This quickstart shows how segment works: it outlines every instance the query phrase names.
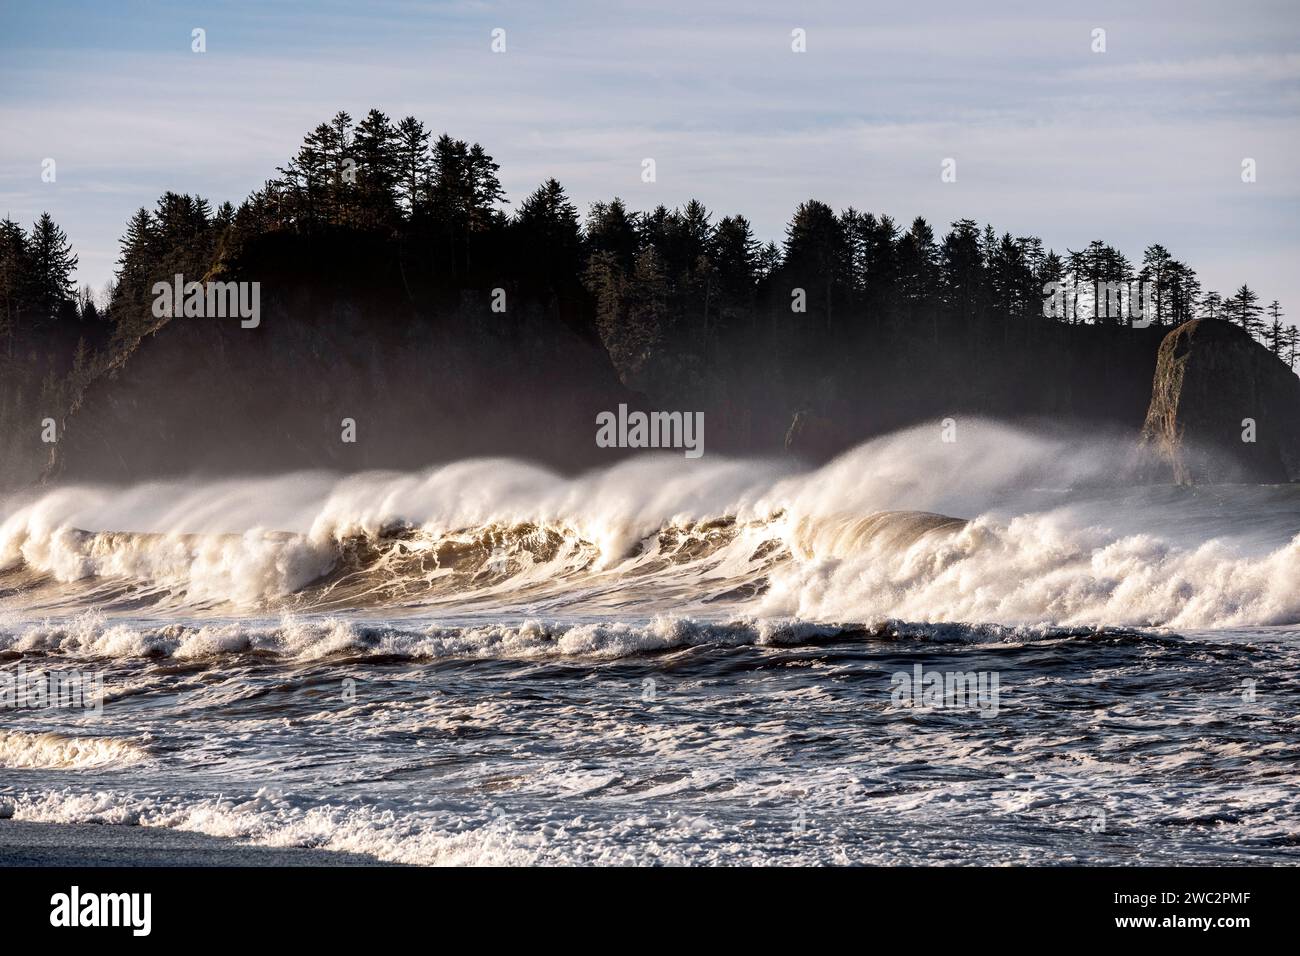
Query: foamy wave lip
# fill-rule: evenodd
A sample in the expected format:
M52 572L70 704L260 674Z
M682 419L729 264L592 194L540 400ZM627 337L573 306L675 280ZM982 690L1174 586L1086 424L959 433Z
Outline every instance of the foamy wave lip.
M0 571L22 564L64 583L100 578L135 582L163 589L194 602L226 602L251 607L290 594L331 570L338 555L335 542L254 528L239 534L188 535L175 533L153 534L84 531L69 525L47 528L32 514L24 525L21 514L0 526Z
M672 456L629 461L569 479L519 462L470 460L410 474L297 475L200 483L177 482L117 489L70 487L0 504L0 576L13 575L13 605L134 609L153 601L158 614L328 612L380 613L387 607L498 609L508 621L535 607L560 608L574 620L593 620L615 608L624 620L647 620L657 613L815 621L909 621L1198 628L1300 624L1300 489L1236 487L1212 516L1186 494L1120 487L1131 448L1097 438L1063 439L972 420L959 444L936 443L928 426L869 441L818 470L798 473L772 462L720 460L688 467ZM281 636L211 632L149 635L157 653L206 655L282 644ZM662 631L632 637L607 624L602 632L575 630L560 640L577 647L676 640ZM1044 490L1104 486L1102 498L1043 496ZM88 642L112 643L97 631ZM528 635L491 639L528 642Z
M652 820L640 812L633 821L614 824L619 828L649 826L655 837L636 847L609 846L576 809L569 813L559 807L547 821L517 819L488 807L412 813L384 805L336 805L311 803L264 788L249 799L138 796L119 792L78 793L68 790L27 793L0 799L0 816L24 821L54 823L90 823L169 828L276 848L303 848L366 855L388 863L429 866L639 865L650 863L682 865L692 862L701 837L718 834L698 815L670 809ZM744 845L736 841L729 846L741 862L759 862L758 858L746 859Z
M127 766L147 759L148 753L139 743L119 738L83 736L69 736L53 733L35 733L19 731L0 731L0 766L10 769L92 769Z
M230 622L195 625L165 623L155 627L107 622L101 615L89 614L65 623L34 624L15 636L0 633L0 650L90 658L166 658L197 662L254 652L296 662L321 661L336 657L393 657L413 660L579 658L607 660L701 646L794 646L828 639L858 637L876 640L920 640L938 643L1001 643L1138 633L1133 628L1055 625L1047 623L1021 625L916 622L894 619L875 622L815 622L777 617L715 622L662 614L644 624L619 622L553 623L540 620L461 626L428 625L407 629L388 624L338 618L306 618L286 614L277 622Z
M810 553L773 571L770 587L757 602L756 612L812 620L839 619L851 613L934 623L993 622L1011 625L1213 628L1296 624L1300 617L1300 535L1264 554L1252 553L1227 540L1212 539L1193 547L1180 547L1146 533L1119 534L1112 528L1080 527L1058 514L1025 514L1003 523L983 515L961 527L925 534L881 550L877 539L849 549L839 540L833 557Z
M271 847L299 847L369 855L385 862L424 865L525 865L544 861L545 835L520 832L507 821L487 814L474 819L445 821L443 825L373 807L305 806L268 788L245 800L214 798L187 800L176 798L143 798L115 792L78 793L68 790L28 793L0 799L0 818L47 823L90 823L171 828Z
M1151 629L1136 630L1131 628L1080 626L1062 626L1045 623L1026 625L947 623L931 623L890 620L870 627L866 629L871 636L897 640L921 640L936 643L955 643L966 644L999 643L1007 644L1067 638L1079 638L1113 636L1131 636L1135 634L1150 633Z
M0 650L81 658L167 658L200 662L254 651L304 663L339 656L386 656L412 659L581 657L609 659L703 645L768 646L796 644L862 630L861 626L778 620L712 622L662 615L645 624L614 622L563 624L530 619L517 624L488 624L458 627L433 624L414 630L338 618L308 619L286 615L277 623L230 622L195 625L167 623L157 626L111 623L98 614L86 614L65 623L42 622L15 634L0 634Z

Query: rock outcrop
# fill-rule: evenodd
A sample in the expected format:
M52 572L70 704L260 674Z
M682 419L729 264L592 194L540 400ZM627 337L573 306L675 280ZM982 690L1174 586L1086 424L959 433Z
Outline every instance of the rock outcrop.
M1167 334L1159 348L1151 401L1142 434L1142 447L1153 480L1184 484L1231 482L1279 483L1300 479L1300 380L1284 363L1235 325L1215 320L1190 320Z
M598 348L560 324L543 322L527 306L517 306L508 323L487 321L487 308L468 306L431 316L419 315L399 301L299 288L265 301L259 328L243 329L237 319L178 318L167 320L121 353L73 399L59 423L59 439L44 478L51 482L107 481L124 483L165 477L260 474L319 469L347 472L375 469L412 470L459 459L507 454L570 471L609 462L625 452L600 449L595 445L596 413L630 400Z
M827 460L851 444L839 431L834 423L807 410L799 410L794 416L785 436L785 453L789 455L815 462Z

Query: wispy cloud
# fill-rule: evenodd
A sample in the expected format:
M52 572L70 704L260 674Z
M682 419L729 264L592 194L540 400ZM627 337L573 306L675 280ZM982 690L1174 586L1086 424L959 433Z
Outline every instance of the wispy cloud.
M77 241L84 279L98 285L111 274L116 239L130 213L169 187L237 201L272 175L309 129L341 107L357 115L373 105L484 144L502 164L503 181L515 202L547 175L560 177L580 205L619 194L638 208L698 198L720 212L744 211L764 238L778 238L794 205L810 196L907 218L922 213L939 227L966 215L1018 234L1035 233L1060 250L1102 237L1136 255L1146 243L1160 240L1197 267L1210 287L1256 284L1264 295L1300 303L1300 277L1286 264L1300 255L1297 107L1300 96L1300 24L1278 3L1132 5L1106 2L1060 15L1028 2L972 5L956 2L861 9L839 4L752 3L741 12L671 0L649 8L633 3L371 3L361 12L350 4L125 4L108 11L88 3L60 19L37 7L5 12L0 37L0 201L26 222L48 208ZM950 155L958 160L958 183L939 183L939 162ZM50 155L60 163L57 184L40 182L40 160ZM189 30L208 29L208 53L189 53ZM507 29L508 54L491 54L489 30ZM790 30L808 30L808 53L791 53ZM1258 161L1258 183L1240 182L1242 157ZM657 160L658 182L640 183L640 160ZM1092 29L1107 29L1107 53L1091 52Z
M1103 77L1110 82L1125 83L1146 81L1153 82L1169 82L1216 83L1222 81L1248 81L1253 83L1300 82L1300 53L1279 53L1281 54L1225 55L1187 59L1129 63L1070 72L1070 77L1078 79Z

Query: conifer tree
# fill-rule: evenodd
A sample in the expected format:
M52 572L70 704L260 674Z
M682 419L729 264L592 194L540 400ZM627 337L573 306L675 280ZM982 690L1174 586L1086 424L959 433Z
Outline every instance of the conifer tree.
M76 287L73 277L78 261L65 234L48 213L43 213L32 228L29 241L32 295L35 314L38 321L54 320L67 313L68 307L74 306Z
M1281 321L1283 314L1278 300L1273 300L1267 308L1267 312L1271 320L1267 333L1267 346L1271 352L1279 357L1283 357L1286 342L1285 329Z
M399 202L408 218L415 218L418 210L427 199L427 193L432 166L429 156L429 146L430 134L422 123L412 115L401 120L397 128L394 155Z
M8 355L12 355L13 337L22 323L30 301L31 262L27 236L22 227L7 216L0 224L0 333L5 336Z
M1258 305L1258 295L1244 283L1231 298L1225 304L1226 310L1231 319L1253 337L1257 337L1261 334L1262 324L1260 317L1263 311L1262 307Z

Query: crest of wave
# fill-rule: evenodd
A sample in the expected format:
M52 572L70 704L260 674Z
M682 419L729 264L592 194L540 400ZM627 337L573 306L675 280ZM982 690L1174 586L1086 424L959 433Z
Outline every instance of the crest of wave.
M118 738L86 736L68 736L50 732L0 731L0 767L30 769L88 769L131 765L147 758L147 753L142 746L132 741Z
M293 592L331 569L344 539L402 529L435 536L489 525L554 527L597 547L596 572L618 567L642 540L662 529L725 516L765 526L788 546L792 559L774 571L769 591L751 607L755 614L843 620L900 619L946 621L1167 624L1288 623L1296 620L1297 543L1260 555L1241 554L1223 540L1170 543L1153 508L1112 508L1100 524L1067 506L1041 512L1031 501L1034 490L1123 485L1131 463L1131 439L1041 434L996 423L962 420L954 443L944 442L937 422L867 442L820 469L800 472L791 462L645 456L571 478L506 458L468 460L413 473L372 472L348 476L312 473L237 480L158 483L127 488L68 487L12 502L0 517L0 570L22 564L66 582L107 576L141 581L200 600L253 604ZM881 512L909 513L882 520Z
M945 448L933 429L915 429L869 443L833 462L815 476L787 484L789 531L796 560L778 569L757 611L816 620L903 620L1198 627L1300 623L1300 534L1271 551L1211 536L1190 544L1172 544L1165 532L1187 519L1184 508L1125 503L1118 493L1104 510L1104 518L1069 505L1034 511L1033 495L1043 489L1123 487L1134 462L1127 440L1046 437L982 422ZM888 508L923 509L941 514L880 514ZM947 521L942 515L969 515L969 522Z

